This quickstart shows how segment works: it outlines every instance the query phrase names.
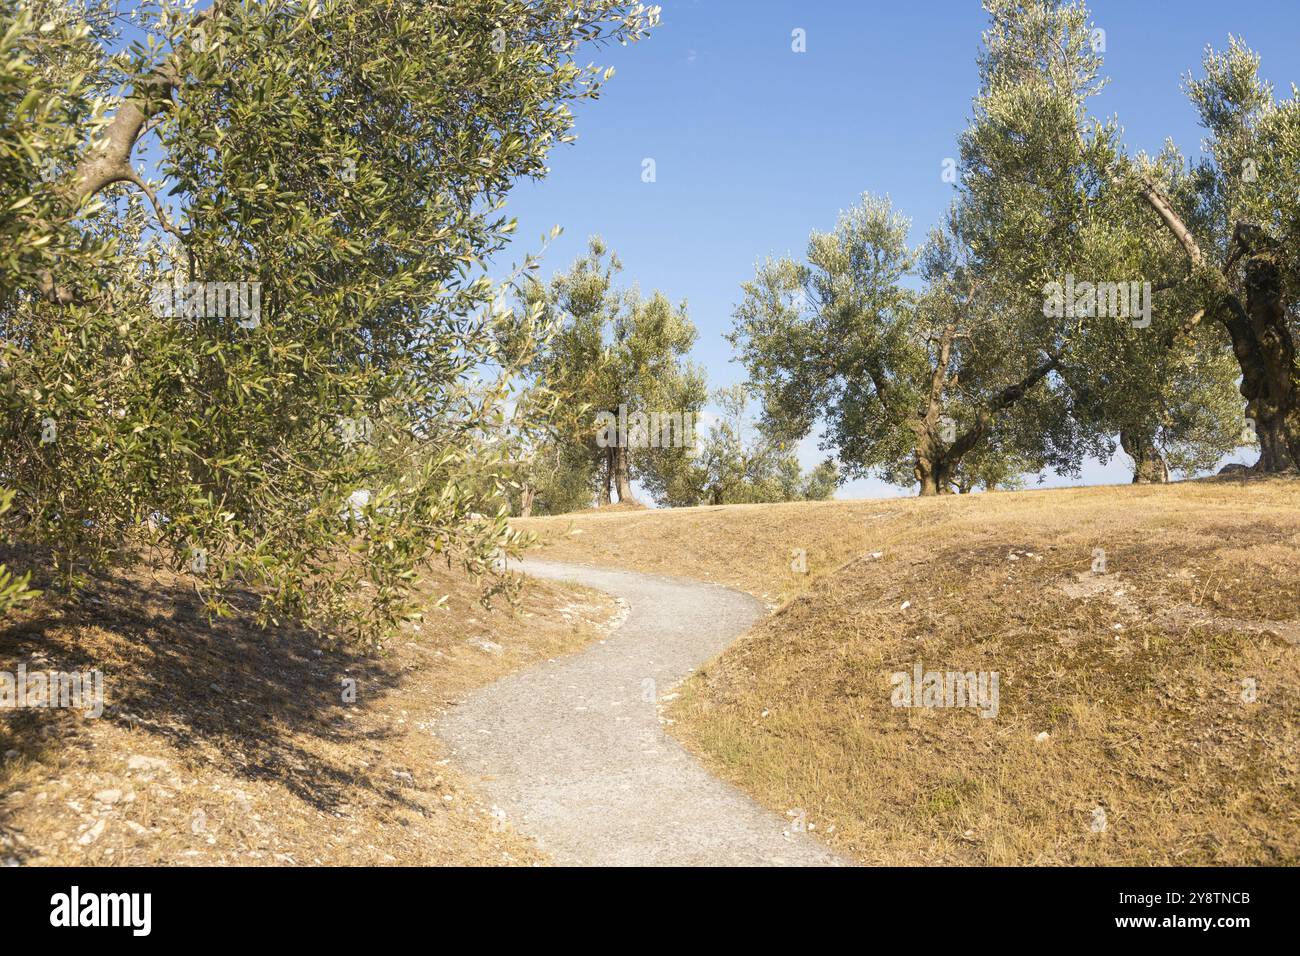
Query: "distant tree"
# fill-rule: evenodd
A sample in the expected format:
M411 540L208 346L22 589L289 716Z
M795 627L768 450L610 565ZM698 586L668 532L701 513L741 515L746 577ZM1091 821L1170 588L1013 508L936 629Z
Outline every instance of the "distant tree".
M964 494L979 490L1015 490L1025 487L1025 475L1035 470L1035 463L1015 453L996 446L997 437L995 433L965 456L961 461L951 482L951 488L955 493Z
M538 439L529 446L521 458L516 488L511 495L513 513L525 518L534 514L560 514L583 509L592 506L597 477L597 460L591 455L583 442L565 441L551 434Z
M596 236L585 254L547 286L534 282L527 287L522 303L559 329L529 368L531 384L557 397L552 436L538 448L538 466L560 467L567 488L587 474L596 476L595 494L599 504L633 501L632 482L641 474L667 470L683 460L688 450L688 428L704 403L704 374L685 359L697 335L683 304L675 306L659 291L645 299L637 289L623 290L614 285L622 264ZM530 482L538 487L543 479L534 475Z
M982 282L966 263L968 255L955 228L935 232L923 250L907 246L908 223L886 200L869 196L842 215L833 233L812 233L805 264L786 259L767 262L745 286L730 338L763 400L767 430L793 442L811 433L820 411L826 422L826 439L850 476L874 473L896 484L918 483L922 496L952 492L962 459L995 432L1029 459L1047 460L1063 414L1045 379L1060 365L1053 338L1037 334L1041 311L1006 307L995 284ZM1006 412L1017 405L1035 412L1037 427L1016 431L1005 424ZM912 288L915 278L925 283L920 292Z
M716 390L712 398L722 413L711 423L707 437L701 438L694 453L677 467L655 475L647 482L657 502L672 506L690 506L704 504L764 503L803 500L824 500L832 497L839 481L838 469L832 461L823 462L805 475L793 450L779 439L762 433L748 414L749 395L744 385L735 385Z
M832 498L840 482L839 466L832 460L828 459L821 462L801 477L795 494L788 496L786 500L828 500Z

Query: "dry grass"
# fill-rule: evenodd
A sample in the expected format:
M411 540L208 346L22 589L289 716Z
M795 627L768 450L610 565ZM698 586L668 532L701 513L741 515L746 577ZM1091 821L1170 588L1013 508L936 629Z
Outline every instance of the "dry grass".
M1057 490L951 498L729 507L520 521L548 541L547 556L704 578L789 603L685 684L672 729L714 769L781 813L797 808L838 849L868 863L1101 864L1297 863L1300 854L1300 482L1279 480ZM892 707L890 674L921 662L926 670L997 671L1000 678L1000 712L987 720L971 709ZM807 550L808 576L790 570L794 548ZM1105 550L1105 574L1092 571L1096 549ZM1257 699L1242 694L1253 680Z
M602 632L614 609L606 597L571 587L530 582L516 610L480 608L464 580L447 574L427 581L434 593L451 592L449 608L396 638L383 655L357 655L293 630L259 631L229 620L209 624L192 593L171 576L140 571L101 581L80 608L62 612L43 605L7 619L0 633L0 670L102 669L108 706L99 720L66 710L0 710L0 862L42 864L348 865L521 864L545 862L533 843L498 823L449 764L432 728L439 713L465 691L532 662L571 652ZM356 680L356 703L343 703L343 679Z
M636 501L614 503L585 509L581 509L571 513L580 515L593 514L604 514L646 511L648 506Z

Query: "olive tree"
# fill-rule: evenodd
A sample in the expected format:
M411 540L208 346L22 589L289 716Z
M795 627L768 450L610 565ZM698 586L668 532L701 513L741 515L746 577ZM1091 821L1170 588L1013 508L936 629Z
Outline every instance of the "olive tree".
M1047 379L1060 363L1052 337L1040 335L1041 311L1007 298L1003 289L974 272L954 218L919 250L907 245L908 222L886 199L869 196L842 214L833 232L811 234L806 261L768 260L744 287L730 338L763 400L766 428L790 441L807 436L823 418L826 446L835 450L848 476L875 474L898 485L917 483L921 495L946 494L958 489L962 459L997 435L998 447L1013 447L1030 459L1067 461L1072 445L1060 424L1064 415Z
M716 389L712 396L718 412L709 424L707 435L699 436L692 452L667 467L656 469L644 479L658 502L671 506L719 505L741 503L762 503L831 499L839 483L839 469L833 461L827 459L805 472L801 467L794 449L779 437L765 432L762 421L755 422L749 411L751 390L743 384Z
M456 560L473 575L489 574L494 553L513 544L503 513L479 511L483 483L506 487L504 465L480 460L489 473L464 482L467 459L499 421L519 351L519 323L484 273L515 231L503 201L519 178L544 176L549 150L574 138L570 103L596 94L608 73L578 61L584 46L640 38L657 18L658 9L612 0L451 0L442 3L215 1L201 11L167 0L136 10L131 38L72 19L16 29L17 54L46 79L36 95L64 118L69 137L33 145L35 165L51 171L19 216L39 238L0 300L0 337L6 350L6 421L0 436L0 473L13 490L22 534L52 548L54 566L73 584L80 567L121 558L138 542L158 544L195 583L214 613L229 613L228 591L251 586L261 593L263 622L285 616L372 639L421 609L417 573L429 560ZM42 55L54 36L77 56ZM81 86L61 84L78 65L88 72ZM6 172L5 191L26 186Z
M1160 163L1140 158L1121 171L1119 179L1146 214L1148 242L1174 241L1182 261L1164 279L1187 303L1178 324L1166 338L1172 346L1212 326L1222 347L1236 362L1245 418L1251 422L1261 449L1256 471L1277 472L1300 466L1300 365L1295 351L1300 319L1300 97L1278 99L1271 84L1260 76L1260 58L1239 39L1231 36L1226 51L1207 50L1202 77L1187 77L1186 90L1207 132L1207 155L1189 168L1182 163Z
M673 303L662 291L643 295L637 287L623 288L616 283L623 265L598 237L590 239L587 251L548 284L531 282L522 298L522 311L537 315L544 326L557 328L528 368L531 385L555 396L552 435L529 459L543 469L529 480L534 487L558 475L567 489L587 475L594 479L597 503L633 502L632 481L639 476L650 477L681 464L688 450L690 430L705 398L704 374L686 359L697 335L684 303Z

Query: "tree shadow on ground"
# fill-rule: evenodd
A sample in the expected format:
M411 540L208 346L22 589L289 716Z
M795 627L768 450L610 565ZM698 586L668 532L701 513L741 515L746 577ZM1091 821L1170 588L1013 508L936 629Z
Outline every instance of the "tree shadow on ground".
M175 748L187 762L251 781L272 781L312 808L326 813L369 798L419 809L394 786L348 765L356 755L396 735L383 719L368 720L366 712L401 683L403 672L393 661L355 651L306 630L283 625L260 629L250 622L258 599L250 593L234 596L238 612L234 618L210 619L193 589L172 573L141 568L97 575L73 602L56 602L47 596L0 620L0 670L15 674L20 663L29 670L103 671L105 706L100 719ZM54 765L90 728L91 721L66 709L0 710L0 753ZM364 687L365 704L346 705L342 696L345 677ZM0 816L0 838L6 833L6 820Z

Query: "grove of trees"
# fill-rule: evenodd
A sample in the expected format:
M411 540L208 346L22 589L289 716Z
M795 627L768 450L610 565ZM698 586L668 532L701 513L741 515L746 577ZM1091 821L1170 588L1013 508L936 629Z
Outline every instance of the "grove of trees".
M1108 458L1119 444L1134 462L1134 481L1167 481L1170 467L1187 472L1207 468L1243 442L1243 431L1251 424L1260 446L1259 473L1285 472L1300 463L1300 368L1296 360L1300 178L1300 101L1277 99L1255 56L1235 37L1224 52L1207 52L1200 76L1185 85L1208 133L1208 155L1190 166L1171 143L1157 156L1127 153L1117 121L1092 117L1088 103L1103 87L1098 36L1084 4L1042 0L986 0L989 17L970 125L961 135L957 194L949 215L919 250L907 246L908 222L885 200L867 194L829 233L813 232L804 261L768 260L744 288L731 337L762 400L768 430L795 441L821 425L847 476L874 474L929 495L1001 485L1047 466L1074 475L1087 455Z
M766 259L740 291L730 337L748 381L713 391L689 355L698 335L684 302L622 282L619 258L597 237L569 269L542 281L536 256L526 253L503 283L487 278L515 234L504 203L519 179L545 176L550 150L573 139L573 103L595 97L611 72L585 63L588 50L645 37L660 11L624 0L213 0L207 5L165 0L126 11L110 0L0 0L0 518L5 536L31 546L56 590L73 594L87 572L153 551L194 582L211 614L229 614L235 589L261 595L260 616L375 640L424 610L418 572L432 561L453 561L494 589L496 559L518 547L508 514L556 513L648 497L668 507L828 498L842 479L872 474L927 495L1016 486L1044 468L1075 475L1086 458L1128 454L1139 482L1207 469L1254 431L1262 474L1300 465L1300 371L1295 350L1300 290L1300 99L1279 98L1240 39L1208 54L1185 88L1207 132L1206 155L1190 163L1172 142L1154 156L1126 149L1120 124L1089 112L1105 82L1097 34L1081 1L985 0L989 20L951 208L919 247L909 244L910 223L888 199L867 193L797 258ZM31 597L28 577L0 565L0 613ZM794 450L817 431L832 457L805 474Z
M587 252L547 285L532 279L525 284L518 308L552 331L526 370L528 395L547 405L549 427L519 442L514 501L518 514L559 513L615 502L637 503L631 486L635 478L657 503L669 506L830 498L837 482L835 468L825 463L804 476L792 448L759 433L746 414L747 390L740 385L714 393L723 415L706 429L702 414L708 395L704 372L686 358L698 335L683 303L675 305L660 291L644 297L638 289L617 287L621 263L598 237L590 239Z

